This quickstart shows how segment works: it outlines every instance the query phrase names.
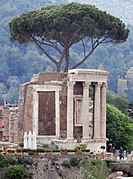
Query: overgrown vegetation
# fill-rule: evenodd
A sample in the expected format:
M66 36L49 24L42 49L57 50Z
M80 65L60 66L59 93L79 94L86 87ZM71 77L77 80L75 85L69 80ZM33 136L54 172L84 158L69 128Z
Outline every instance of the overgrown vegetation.
M102 160L101 157L97 158L96 160L90 161L89 161L88 157L87 159L83 158L73 157L69 160L65 160L62 164L63 166L67 168L76 167L80 168L80 171L81 169L83 175L83 179L103 179L107 177L109 173L109 168L107 166L106 161Z
M28 173L26 169L23 165L11 165L7 168L6 175L6 179L27 179L28 177Z
M98 159L91 162L88 161L88 159L85 159L81 161L81 165L83 174L83 179L104 179L108 176L109 172L108 168L105 161L103 160L100 159L102 158L98 158Z
M129 101L123 97L116 95L110 91L107 91L107 103L113 105L124 113L124 114L129 115L128 111L129 105Z
M112 105L108 104L107 105L107 138L112 140L112 142L113 146L117 149L119 149L120 146L123 146L125 150L133 150L133 126L132 119L130 118L119 110L119 109Z
M6 158L1 155L0 158L0 168L4 168L6 165L6 167L10 165L32 165L33 164L33 160L31 158L23 157L25 156L14 157L16 158L10 157L6 157Z
M33 162L34 161L30 158L24 157L25 156L13 157L5 157L1 155L0 156L0 168L3 169L4 174L2 175L5 176L5 179L24 179L28 178L28 174L29 175L27 170L26 167L28 165L32 166Z

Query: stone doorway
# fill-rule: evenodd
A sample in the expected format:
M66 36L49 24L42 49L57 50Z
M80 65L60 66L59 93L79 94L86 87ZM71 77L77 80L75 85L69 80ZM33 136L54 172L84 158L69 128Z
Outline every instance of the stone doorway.
M54 135L56 134L55 127L55 92L53 91L49 91L41 92L42 91L38 92L39 101L38 122L38 135L45 135L43 136L48 135L48 136L50 135Z

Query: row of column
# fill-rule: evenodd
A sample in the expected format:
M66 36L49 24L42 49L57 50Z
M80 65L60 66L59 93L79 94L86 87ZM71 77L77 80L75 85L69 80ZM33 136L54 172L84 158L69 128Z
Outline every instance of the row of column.
M101 83L97 83L99 82L95 83L95 90L94 95L95 93L94 102L94 121L93 138L96 139L100 139L98 138L105 139L106 137L106 84L105 82ZM83 140L88 140L89 138L89 87L91 83L92 82L83 82L83 109L82 113L83 123ZM74 97L73 90L75 82L73 82L69 81L68 84L67 104L67 139L69 140L73 140L73 130L74 126L73 113L73 99Z

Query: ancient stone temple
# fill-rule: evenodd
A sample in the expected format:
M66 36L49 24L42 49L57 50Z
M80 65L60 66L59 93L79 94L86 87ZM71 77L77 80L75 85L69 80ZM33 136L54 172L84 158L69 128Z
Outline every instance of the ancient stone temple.
M35 133L37 137L37 144L44 143L48 144L52 142L57 144L61 147L73 148L79 143L86 144L88 149L95 149L99 150L101 146L106 144L106 86L108 73L104 70L84 69L76 69L68 71L70 72L66 73L41 73L34 75L31 81L25 84L21 85L20 92L18 108L19 121L18 124L18 143L23 141L24 132L28 132L31 131Z

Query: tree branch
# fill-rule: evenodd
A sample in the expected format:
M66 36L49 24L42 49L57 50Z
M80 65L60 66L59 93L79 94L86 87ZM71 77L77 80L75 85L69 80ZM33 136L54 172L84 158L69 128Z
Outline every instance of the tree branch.
M72 69L76 68L81 65L81 64L87 60L87 59L92 53L100 44L104 42L105 39L106 41L107 37L103 38L100 42L99 39L99 38L94 42L92 47L93 47L89 53L79 62L70 69ZM98 43L98 41L99 41L99 42Z
M39 48L52 62L57 66L58 64L58 62L49 55L41 46L33 36L31 36L31 39Z
M57 50L61 55L62 53L62 51L58 48L57 43L55 43L51 41L49 41L45 39L43 39L42 42L43 45L46 45L52 47ZM41 42L40 41L40 43L41 43Z
M83 40L83 38L81 41L82 43L84 55L85 58L86 55L86 49L85 44Z

